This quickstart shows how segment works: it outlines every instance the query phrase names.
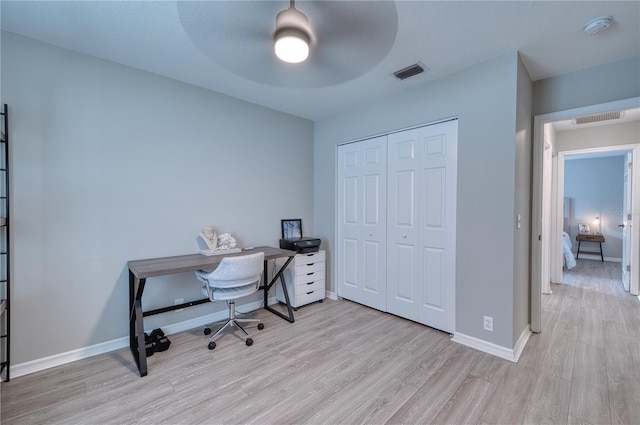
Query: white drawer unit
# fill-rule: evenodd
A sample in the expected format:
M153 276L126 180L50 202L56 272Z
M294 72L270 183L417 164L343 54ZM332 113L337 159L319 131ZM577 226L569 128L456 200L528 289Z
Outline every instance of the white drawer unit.
M295 308L314 302L323 300L325 297L325 251L321 250L313 253L297 254L284 272L284 276L291 305ZM281 302L286 302L281 286L277 284L276 295L277 299Z

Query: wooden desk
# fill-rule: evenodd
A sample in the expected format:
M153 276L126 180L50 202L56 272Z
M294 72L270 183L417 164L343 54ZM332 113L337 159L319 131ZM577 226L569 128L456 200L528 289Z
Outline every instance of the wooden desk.
M138 367L141 377L147 376L147 367L143 321L143 317L210 302L208 298L143 312L141 302L144 289L147 278L206 269L213 269L220 263L223 258L230 256L239 256L259 252L265 252L264 262L263 283L259 289L263 289L264 299L264 308L292 323L294 322L293 312L286 286L283 273L297 252L278 248L264 246L236 253L207 256L196 254L130 261L128 262L129 274L130 345L131 350ZM279 278L284 293L288 312L288 317L268 305L268 292ZM270 282L266 283L268 260L289 256L286 262L282 265ZM196 280L194 275L194 285Z
M597 254L597 252L591 251L580 251L581 242L595 242L599 244L601 260L603 263L603 257L602 244L605 240L603 235L581 234L576 235L576 239L578 242L578 248L576 254L576 259L578 259L580 253L593 253Z

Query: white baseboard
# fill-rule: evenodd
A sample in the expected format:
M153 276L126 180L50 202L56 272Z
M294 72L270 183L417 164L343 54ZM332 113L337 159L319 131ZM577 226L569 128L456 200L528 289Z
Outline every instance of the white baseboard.
M13 378L22 376L47 369L121 349L129 346L129 337L125 336L117 339L77 349L47 357L13 365L10 366L10 376ZM167 335L178 333L206 325L220 320L224 320L228 315L228 310L225 309L217 312L162 327L163 332ZM238 311L252 311L262 307L262 300L236 306ZM269 306L279 302L275 297L271 297L268 301ZM149 329L144 332L150 332L153 330ZM134 362L133 356L131 359Z
M516 343L513 349L511 349L494 344L484 340L456 332L452 338L453 341L478 350L516 363L518 360L531 334L529 327L526 327Z
M333 300L337 300L338 298L337 293L327 290L326 291L326 295L325 293L326 298L332 299Z
M128 346L129 342L129 337L123 337L117 339L70 351L39 359L17 364L10 364L10 375L12 379L54 367L70 363L123 348ZM133 356L130 360L134 361Z

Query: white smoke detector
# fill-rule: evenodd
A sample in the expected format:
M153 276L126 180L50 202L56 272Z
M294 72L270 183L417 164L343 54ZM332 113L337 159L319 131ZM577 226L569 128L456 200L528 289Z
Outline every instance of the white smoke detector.
M613 20L613 16L602 16L593 19L586 23L583 29L584 33L588 35L594 35L599 33L605 30L610 27Z

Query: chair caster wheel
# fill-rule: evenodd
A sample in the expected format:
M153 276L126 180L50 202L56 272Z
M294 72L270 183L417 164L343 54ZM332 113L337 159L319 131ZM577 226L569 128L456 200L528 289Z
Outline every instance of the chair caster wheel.
M204 335L208 335L212 333L210 332L212 332L210 328L206 327L204 330Z
M246 344L247 346L251 346L253 343L253 342L252 338L247 338L246 340Z
M257 328L259 330L265 329L264 328L264 324L262 323L258 323Z
M216 343L214 342L209 342L208 344L208 348L209 350L213 350L216 346Z

